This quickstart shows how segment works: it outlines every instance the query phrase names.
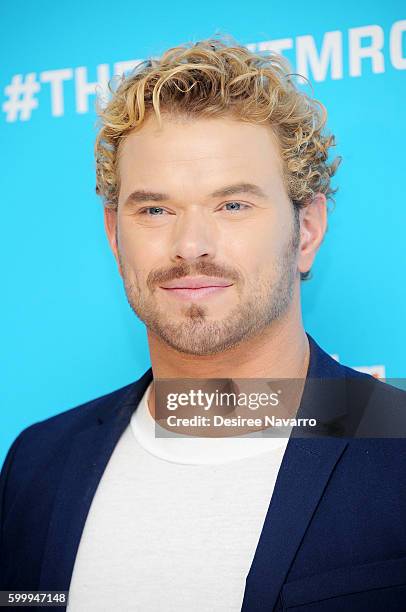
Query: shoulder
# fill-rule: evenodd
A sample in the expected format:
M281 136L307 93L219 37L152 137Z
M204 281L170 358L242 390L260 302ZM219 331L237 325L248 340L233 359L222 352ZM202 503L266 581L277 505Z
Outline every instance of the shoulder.
M61 431L76 431L91 425L96 422L98 418L103 418L111 411L123 401L137 383L133 382L130 384L64 411L33 424L21 432L20 436L27 439L32 435L37 435L41 433L45 436L54 435Z
M312 382L313 393L312 400L316 397L320 397L320 408L322 420L327 416L334 424L338 423L344 432L356 437L365 437L387 439L399 438L403 443L406 439L406 391L398 387L395 380L393 385L339 363L317 344L313 338L308 334L311 351L310 355L309 378ZM326 396L328 401L326 406Z
M330 380L343 379L354 381L354 388L358 385L370 388L376 397L389 397L400 400L406 398L406 391L378 379L366 373L358 371L348 366L337 361L323 349L319 345L310 334L307 333L310 349L310 362L308 376L311 377Z
M87 435L89 441L96 433L104 438L114 434L115 429L128 419L151 371L147 371L141 379L104 395L31 425L21 432L10 447L0 473L0 525L18 498L25 494L29 497L32 493L31 487L38 488L45 500L51 498L57 488L78 436Z
M72 440L76 434L110 418L114 418L121 406L127 403L137 389L140 381L136 381L103 395L40 421L36 422L22 430L10 447L3 465L2 475L7 472L12 463L14 470L19 471L20 467L24 471L34 469L36 465L40 465L44 458L50 455L62 454L68 450ZM30 468L26 459L29 458Z
M150 375L150 369L139 380L106 394L33 424L23 430L14 441L9 449L0 473L0 525L3 520L3 514L24 491L29 491L33 483L47 483L43 491L52 493L56 488L72 450L75 441L79 435L102 431L108 436L116 427L117 423L125 422L133 410L139 396Z
M401 446L405 446L406 436L406 391L398 387L376 378L368 374L358 372L346 366L342 366L345 374L345 387L348 422L352 424L349 431L353 429L354 438L368 438L385 440L384 447L388 449L388 441L396 439L401 442Z

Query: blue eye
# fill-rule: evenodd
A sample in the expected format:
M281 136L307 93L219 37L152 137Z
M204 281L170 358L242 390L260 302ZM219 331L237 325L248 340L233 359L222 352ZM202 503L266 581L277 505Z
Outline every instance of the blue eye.
M139 211L141 215L142 214L147 214L147 211L153 211L153 213L151 214L146 215L149 216L157 216L161 214L164 210L163 208L159 207L147 207L149 208L145 208ZM157 212L158 210L158 214Z
M238 207L237 208L227 209L230 210L231 212L243 210L242 209L242 206L247 206L244 204L242 204L238 202L230 202L224 205L227 207L228 206Z

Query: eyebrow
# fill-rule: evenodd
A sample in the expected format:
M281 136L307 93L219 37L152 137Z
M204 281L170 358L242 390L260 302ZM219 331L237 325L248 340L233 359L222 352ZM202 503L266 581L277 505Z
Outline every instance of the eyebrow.
M166 194L143 190L135 190L127 198L125 203L140 203L150 201L159 202L164 201L169 199L169 196Z
M252 183L247 183L243 182L226 186L218 189L211 193L209 197L215 198L222 197L226 197L240 193L246 193L254 195L261 198L265 198L267 197L265 193L259 186ZM153 202L161 202L169 200L170 196L164 193L155 192L147 190L135 190L127 197L125 204L130 203L140 203L152 201Z
M211 197L225 197L239 193L248 193L263 198L267 197L264 191L257 185L250 183L239 183L231 185L219 189L215 191L211 194Z

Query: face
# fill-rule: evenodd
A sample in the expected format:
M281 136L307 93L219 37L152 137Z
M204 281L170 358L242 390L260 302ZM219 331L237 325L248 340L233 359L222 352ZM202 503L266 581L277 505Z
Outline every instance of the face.
M106 210L106 229L123 278L127 298L134 312L159 339L178 351L196 355L208 355L223 351L261 332L287 313L299 282L298 253L300 241L299 223L285 189L277 140L269 127L249 124L229 118L201 119L184 119L164 117L162 129L152 115L139 131L130 134L123 143L119 161L120 189L117 211Z

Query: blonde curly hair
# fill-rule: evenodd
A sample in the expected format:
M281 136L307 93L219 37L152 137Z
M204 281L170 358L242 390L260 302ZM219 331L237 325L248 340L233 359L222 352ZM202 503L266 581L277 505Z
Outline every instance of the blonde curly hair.
M253 53L243 46L215 37L195 43L186 44L169 49L160 57L144 61L127 77L123 77L115 90L111 89L112 97L106 106L98 111L100 128L95 145L97 193L103 197L105 207L117 209L120 184L118 166L120 148L127 135L141 126L153 111L161 125L162 113L179 114L188 117L218 117L229 115L246 122L269 124L278 137L283 164L286 189L296 211L307 204L317 192L324 193L327 199L333 200L332 196L338 189L331 189L330 182L341 160L340 156L328 164L328 149L336 144L334 136L323 133L328 113L321 102L308 96L293 83L288 60L274 53L263 55Z

